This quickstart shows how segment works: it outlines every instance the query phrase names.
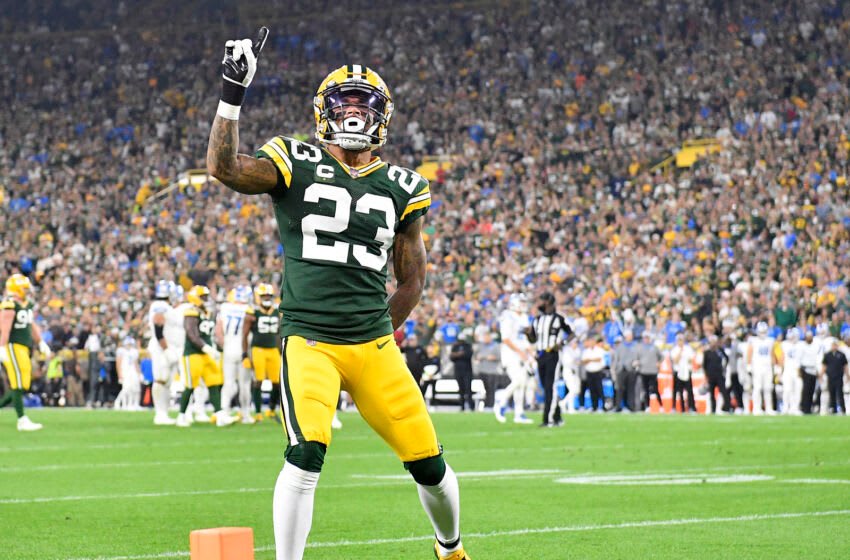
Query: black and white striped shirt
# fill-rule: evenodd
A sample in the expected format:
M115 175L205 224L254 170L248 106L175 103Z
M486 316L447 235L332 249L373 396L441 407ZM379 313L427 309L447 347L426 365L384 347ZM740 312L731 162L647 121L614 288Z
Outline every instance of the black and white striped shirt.
M557 351L560 343L571 335L572 331L564 317L557 313L551 314L542 314L534 318L532 325L532 336L530 337L535 344L535 350L539 352L553 351Z

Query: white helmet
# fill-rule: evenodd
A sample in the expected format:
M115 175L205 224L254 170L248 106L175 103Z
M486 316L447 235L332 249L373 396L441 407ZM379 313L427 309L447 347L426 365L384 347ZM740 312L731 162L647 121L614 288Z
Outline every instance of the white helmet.
M234 291L235 301L238 303L242 303L246 304L251 302L253 295L253 291L251 287L246 285L237 285Z
M798 328L794 327L794 328L789 329L787 333L787 339L790 341L795 342L800 340L800 332Z
M157 299L165 299L169 298L172 288L173 283L169 281L163 279L158 281L155 286L155 292L154 297Z
M828 335L828 327L825 323L821 323L817 325L816 330L816 334L822 336Z
M172 304L177 304L183 301L184 293L184 288L180 284L176 283L171 283L170 288L170 292L169 294Z
M527 298L524 294L520 293L513 293L509 298L509 303L508 308L512 311L519 313L523 313L527 312L528 308Z
M766 322L762 321L761 321L757 323L756 329L756 333L759 335L766 335L768 332L768 326Z

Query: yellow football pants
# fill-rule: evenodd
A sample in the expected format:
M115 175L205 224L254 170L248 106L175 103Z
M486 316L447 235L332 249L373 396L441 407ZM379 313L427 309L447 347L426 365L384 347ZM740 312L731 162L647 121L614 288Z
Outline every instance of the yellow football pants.
M183 356L181 360L181 373L185 387L191 389L196 388L202 379L207 387L219 386L223 384L223 373L220 364L205 354L192 354L187 356Z
M4 348L0 354L1 359L9 380L11 390L21 389L25 391L30 389L31 382L32 366L29 348L23 345L15 343L9 343L7 347L9 351L7 352Z
M282 395L284 426L290 446L306 441L317 441L329 446L331 440L331 424L341 388L350 394L361 415L394 451L402 461L408 462L439 455L440 450L435 431L419 388L408 369L392 334L366 343L344 345L318 342L295 336L286 337L283 342Z
M273 383L279 383L280 370L281 366L281 351L277 348L273 348L253 347L251 357L254 370L255 379L260 382L268 378Z

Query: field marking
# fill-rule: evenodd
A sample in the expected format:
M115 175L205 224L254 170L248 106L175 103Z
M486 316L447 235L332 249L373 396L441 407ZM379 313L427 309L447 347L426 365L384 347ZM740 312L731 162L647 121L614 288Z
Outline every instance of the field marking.
M782 438L768 438L736 439L732 436L728 439L717 439L698 441L682 441L675 436L668 439L656 438L651 441L629 443L593 444L575 444L524 448L530 450L562 451L613 450L663 446L666 448L731 445L738 446L749 444L794 444L817 443L829 441L850 441L850 434L842 436ZM4 446L0 447L0 453L43 452L74 450L105 450L159 447L208 447L216 445L221 442L201 440L199 441L148 441L118 444L66 445L52 445L16 447ZM495 448L491 447L475 448L448 448L447 454L513 453L522 448ZM387 456L387 452L369 452L365 453L343 453L332 456L347 459ZM364 435L339 436L339 440L345 437L344 441L372 440L381 441L376 434L362 434ZM229 446L256 446L257 441L249 440L228 441ZM496 432L476 432L483 436L484 434L503 435ZM565 430L563 434L568 435L570 430Z
M243 488L161 492L147 492L120 494L116 493L95 495L52 496L21 498L10 498L0 499L0 505L18 505L62 502L129 499L159 498L166 497L215 495L228 494L273 492L273 483L268 486L260 488ZM400 479L385 480L370 482L357 482L320 484L318 488L320 492L325 489L345 489L369 487L377 487L412 485L413 481L410 475L405 475ZM517 474L511 478L517 480L525 478L537 478L553 476L552 474L564 473L567 471L555 471L545 474ZM486 480L495 475L466 475L466 480Z
M695 473L690 475L678 474L652 474L617 476L611 475L574 476L555 479L554 483L565 484L589 485L639 486L654 485L687 485L709 483L715 484L722 483L734 483L772 481L775 477L767 475L757 475L737 474L727 475L701 474Z
M89 470L95 468L151 467L162 466L189 465L204 465L215 466L221 464L235 464L249 462L246 458L221 459L213 460L207 458L201 458L194 460L143 461L136 462L90 463L85 464L81 463L28 466L24 467L0 467L0 473L36 472L81 469ZM251 463L266 460L270 462L274 460L282 465L282 459L270 456L262 458L250 458Z
M809 484L850 484L850 480L844 479L830 479L808 478L802 478L798 479L784 479L780 482L792 483Z
M578 532L691 525L695 524L763 521L800 518L850 515L850 509L807 512L793 512L705 518L689 518L637 521L590 525L573 525L554 527L529 528L462 534L469 539L483 539L538 534ZM433 541L433 535L429 535L361 540L346 540L322 542L308 542L307 548L325 548L371 546L387 544L399 544L408 542ZM168 551L166 552L137 555L82 557L61 560L153 560L169 558L185 558L190 554L186 551ZM255 547L255 552L267 552L275 550L274 545Z
M562 474L560 473L570 472L558 469L533 469L529 470L523 469L509 469L505 470L485 471L456 471L457 478L483 478L507 476L512 478L516 476ZM408 480L411 478L409 474L395 474L391 475L369 474L352 474L350 478L361 479L390 480Z
M696 474L702 471L723 470L757 470L777 468L808 467L812 464L759 465L681 469L668 471L607 473L589 472L573 472L568 470L548 469L529 470L519 469L488 471L459 471L456 476L468 481L487 481L499 476L515 480L549 478L555 475L573 475L555 482L568 484L656 485L693 484L707 482L720 483L771 480L773 476L737 474L722 476L707 474ZM0 505L17 505L100 500L159 498L163 497L217 495L239 493L254 493L271 492L274 488L269 487L253 488L216 489L188 491L150 492L119 494L53 496L0 499ZM318 489L346 489L411 484L409 474L389 475L354 474L351 478L363 480L374 480L374 482L357 482L320 484ZM815 484L850 484L850 481L839 479L778 479L777 482L797 482ZM820 464L846 464L850 461Z

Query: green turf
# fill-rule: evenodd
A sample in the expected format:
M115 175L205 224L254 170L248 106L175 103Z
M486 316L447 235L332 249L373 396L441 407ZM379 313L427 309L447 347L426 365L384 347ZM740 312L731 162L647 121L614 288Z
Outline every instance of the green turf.
M850 419L833 417L674 417L575 415L560 430L496 423L491 414L435 414L434 419L450 465L461 475L462 523L467 549L475 560L598 558L850 558ZM219 429L206 425L184 430L152 426L150 413L68 410L33 410L30 417L46 425L39 433L16 433L12 411L0 411L0 558L12 560L185 558L191 529L220 526L253 526L258 559L272 560L271 496L285 444L280 427L272 423ZM411 480L373 477L406 474L399 463L356 414L347 413L330 449L320 483L307 559L430 559L431 530ZM557 483L555 479L608 474L650 476L632 485ZM712 476L762 475L767 481L713 483ZM695 475L696 484L668 484ZM821 483L790 482L801 479L818 479Z

